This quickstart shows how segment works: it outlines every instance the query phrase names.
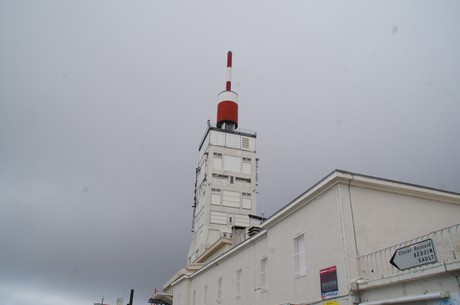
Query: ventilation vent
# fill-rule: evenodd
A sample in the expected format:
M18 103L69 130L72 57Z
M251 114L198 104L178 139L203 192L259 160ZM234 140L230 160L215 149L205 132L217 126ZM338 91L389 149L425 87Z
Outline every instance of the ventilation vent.
M260 232L261 228L260 230L260 227L257 226L253 226L248 229L248 233L249 237L251 237L255 235Z
M249 138L243 137L242 140L242 148L249 149Z

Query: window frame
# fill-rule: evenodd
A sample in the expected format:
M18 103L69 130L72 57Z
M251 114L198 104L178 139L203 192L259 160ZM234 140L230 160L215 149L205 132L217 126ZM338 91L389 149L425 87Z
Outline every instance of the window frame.
M221 276L218 277L217 286L217 299L216 301L219 305L222 301L222 291L223 277Z
M237 270L236 269L235 276L235 291L236 299L240 299L241 297L241 282L242 274L242 270L241 268Z
M207 300L208 294L208 286L209 285L205 284L203 290L203 304L206 305L208 304Z
M262 291L263 292L267 292L269 288L268 285L268 257L265 256L260 259L260 287Z
M291 239L293 239L294 247L293 257L294 261L294 274L295 278L298 278L305 277L308 271L306 259L306 258L305 235L303 231L302 233L296 235Z

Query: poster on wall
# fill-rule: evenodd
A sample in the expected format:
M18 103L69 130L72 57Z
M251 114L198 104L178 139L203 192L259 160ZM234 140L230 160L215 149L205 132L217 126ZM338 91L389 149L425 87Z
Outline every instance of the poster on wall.
M321 270L320 271L321 294L321 299L326 299L338 296L338 286L337 277L336 266L332 266Z

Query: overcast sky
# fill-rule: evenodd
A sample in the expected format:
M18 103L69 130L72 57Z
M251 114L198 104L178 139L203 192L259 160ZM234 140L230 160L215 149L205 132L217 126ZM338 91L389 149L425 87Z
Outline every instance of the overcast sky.
M239 95L239 127L257 131L259 167L258 211L268 216L337 168L374 176L460 192L460 1L213 1L119 0L40 1L0 0L0 305L92 305L105 295L105 303L114 305L118 296L128 302L130 288L135 289L134 304L145 304L155 288L159 288L185 264L190 241L194 182L199 143L205 131L207 120L216 121L217 93L225 89L226 51L233 50L233 88Z

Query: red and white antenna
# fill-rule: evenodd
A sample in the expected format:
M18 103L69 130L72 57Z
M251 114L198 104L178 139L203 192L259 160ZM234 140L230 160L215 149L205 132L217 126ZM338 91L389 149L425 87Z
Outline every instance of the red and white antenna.
M222 92L218 95L219 105L218 103L217 118L217 127L222 129L223 125L227 131L234 131L238 126L238 96L235 92L231 91L231 84L232 62L232 53L230 50L227 54L227 71L226 90Z
M231 91L231 82L232 64L232 53L230 50L227 54L227 76L226 87L226 91Z

